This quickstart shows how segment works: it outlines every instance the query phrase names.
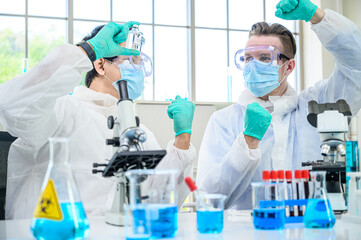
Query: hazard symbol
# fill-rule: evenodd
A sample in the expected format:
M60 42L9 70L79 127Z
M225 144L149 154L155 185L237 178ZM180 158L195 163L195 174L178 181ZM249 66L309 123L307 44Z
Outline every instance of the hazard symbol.
M54 183L52 179L49 179L46 187L44 190L41 194L39 199L34 213L34 217L37 218L45 218L53 220L57 220L59 221L63 219L63 215L59 204L57 195Z

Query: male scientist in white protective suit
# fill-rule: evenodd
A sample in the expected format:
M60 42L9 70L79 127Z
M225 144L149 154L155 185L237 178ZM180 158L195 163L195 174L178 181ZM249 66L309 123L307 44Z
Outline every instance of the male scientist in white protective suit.
M113 131L107 128L107 116L116 114L118 93L113 83L127 76L129 96L133 99L139 97L144 87L144 79L143 72L119 68L117 55L139 55L139 51L122 48L119 43L126 41L129 30L135 22L129 22L123 25L110 22L104 27L97 27L90 36L86 37L80 46L65 44L54 49L39 63L31 70L0 85L0 120L8 132L18 138L12 145L9 152L8 164L6 206L6 219L31 218L39 196L42 184L49 160L48 137L70 137L71 165L78 185L79 193L88 216L101 215L111 206L116 185L115 178L105 178L98 174L92 174L92 163L107 163L104 159L111 159L113 154L112 147L105 144L105 140L113 137ZM195 157L195 148L190 144L191 128L194 110L194 103L178 97L168 106L168 116L173 119L176 138L168 143L167 154L156 168L178 169L178 206L180 207L189 192L183 181L184 175L192 175L192 168ZM147 133L147 141L143 144L144 150L156 150L160 147L152 132L143 125L139 126ZM82 80L82 74L88 72L86 79L86 86L77 86Z
M361 31L354 23L336 12L329 10L322 10L308 0L282 0L277 4L276 16L288 20L303 20L312 22L312 28L325 48L333 54L336 63L333 72L329 78L318 82L313 86L303 90L298 96L295 91L287 82L287 78L295 68L296 43L292 33L280 24L269 25L263 22L257 23L252 26L246 48L238 51L236 57L237 67L243 70L244 81L247 88L239 97L237 103L214 113L209 120L201 146L199 155L197 183L200 190L210 193L219 193L227 195L225 207L235 209L251 209L251 182L261 181L261 174L263 170L301 169L301 162L320 159L320 148L321 142L317 129L310 125L307 120L308 101L314 100L320 103L335 102L339 99L345 99L350 106L353 114L357 114L361 106Z

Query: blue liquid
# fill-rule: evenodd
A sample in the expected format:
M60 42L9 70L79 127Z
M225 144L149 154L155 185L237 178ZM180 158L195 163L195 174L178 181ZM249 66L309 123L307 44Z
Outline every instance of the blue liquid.
M256 229L283 229L285 224L285 209L283 208L268 208L266 209L254 209L253 212L253 223Z
M150 208L150 215L149 213L151 219L150 223L151 229L151 235L152 239L157 238L170 238L175 236L177 232L178 218L177 219L178 214L178 210L176 205L165 205L160 204L158 205L152 205L147 207ZM137 228L142 225L146 229L147 229L145 225L146 222L145 209L140 207L140 208L133 210L134 223L133 227ZM136 233L135 229L132 230ZM147 233L147 230L144 231Z
M223 210L205 211L207 210L201 210L197 211L197 227L199 232L202 233L221 233L223 229Z
M31 225L31 230L34 237L39 240L78 240L86 238L89 234L89 222L86 217L85 212L83 206L81 202L75 203L75 211L76 217L73 216L72 208L70 203L61 203L60 205L63 215L63 219L60 221L51 220L43 218L33 218ZM76 227L74 223L74 218L77 218L78 226Z
M303 219L304 223L307 228L332 228L334 225L336 220L331 207L329 200L327 198L327 202L323 199L309 199L308 202L306 209L306 212Z

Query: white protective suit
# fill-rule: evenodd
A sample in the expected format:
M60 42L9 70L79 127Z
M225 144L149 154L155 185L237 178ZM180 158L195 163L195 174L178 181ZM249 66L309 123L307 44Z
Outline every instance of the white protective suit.
M105 144L105 139L113 137L113 132L107 128L107 116L116 114L116 107L117 99L110 95L94 91L83 86L76 87L72 95L68 95L82 80L81 74L92 69L92 64L88 57L76 46L66 44L56 48L52 51L37 65L27 73L10 80L0 86L0 119L7 131L18 138L12 145L9 152L7 182L6 207L6 219L31 218L37 202L49 160L49 149L48 138L58 136L69 137L72 169L76 179L82 202L88 216L102 215L104 211L111 208L116 185L115 178L105 178L98 174L92 174L92 163L107 163L105 159L112 159L112 147ZM195 150L192 145L187 151L175 148L174 140L169 142L166 155L157 168L170 169L179 169L179 175L177 184L179 208L189 192L183 180L184 176L192 175L193 162L195 158ZM145 150L154 150L161 149L153 134L142 124L140 127L147 133L147 140L143 145ZM158 117L154 116L154 121Z
M324 18L320 23L312 25L312 29L317 35L325 48L333 54L336 64L330 78L321 81L301 92L299 96L290 86L283 96L271 96L268 101L264 101L252 95L248 90L243 92L238 99L237 103L214 113L209 120L201 146L199 154L197 183L200 190L210 193L219 193L227 195L225 204L226 208L239 209L251 209L251 182L262 181L262 170L274 170L301 169L301 162L321 159L320 148L321 141L317 129L310 125L307 120L308 101L314 100L320 103L335 102L339 99L345 99L350 106L353 114L357 114L361 106L361 31L354 23L334 11L326 10ZM244 139L244 116L247 104L257 102L272 114L272 121L257 149L249 149Z

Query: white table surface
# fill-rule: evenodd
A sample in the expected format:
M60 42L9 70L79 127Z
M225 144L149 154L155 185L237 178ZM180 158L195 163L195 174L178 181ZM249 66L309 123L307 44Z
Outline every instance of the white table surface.
M252 224L252 219L249 212L232 211L225 214L224 229L222 233L217 235L213 234L198 234L196 226L196 213L183 213L179 214L178 233L174 239L183 239L214 240L243 239L247 240L254 239L260 239L281 240L285 239L330 240L340 239L361 240L361 225L347 222L337 219L335 226L331 230L325 229L309 229L303 228L301 224L286 225L285 230L255 230ZM114 239L121 240L125 239L123 227L118 227L106 224L103 217L95 217L89 218L90 224L90 231L89 240L98 239L105 239L110 240ZM30 230L30 219L25 220L16 220L0 221L0 239L33 239Z

